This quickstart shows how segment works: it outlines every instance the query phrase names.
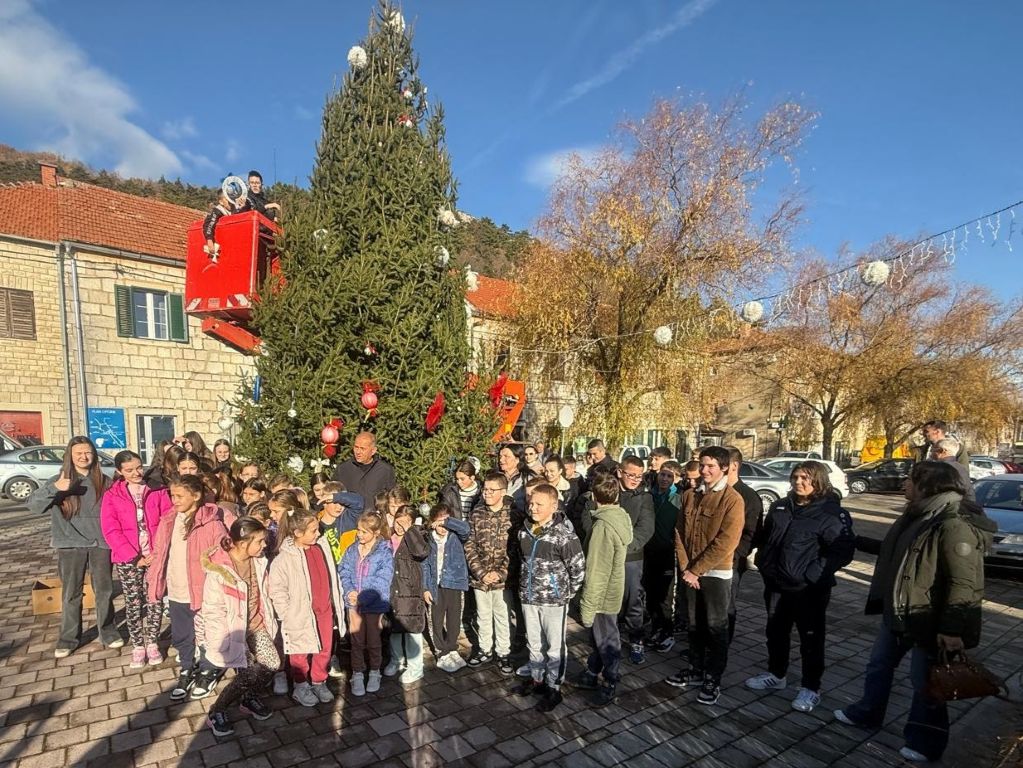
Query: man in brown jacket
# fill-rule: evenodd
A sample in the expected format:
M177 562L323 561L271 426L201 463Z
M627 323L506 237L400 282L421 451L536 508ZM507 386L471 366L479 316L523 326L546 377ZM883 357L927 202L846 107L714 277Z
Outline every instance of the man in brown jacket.
M676 552L688 601L690 669L681 671L667 679L668 684L683 688L700 686L698 703L714 705L720 696L720 681L727 664L728 646L728 610L733 572L733 557L743 529L745 504L741 495L728 485L727 474L730 464L729 450L711 445L700 452L701 485L685 492L675 534Z

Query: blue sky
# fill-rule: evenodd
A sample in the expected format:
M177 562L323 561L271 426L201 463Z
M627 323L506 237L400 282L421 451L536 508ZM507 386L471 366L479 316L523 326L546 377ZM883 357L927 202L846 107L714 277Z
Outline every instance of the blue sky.
M860 248L888 233L909 237L939 230L1023 198L1023 167L1017 159L1023 104L1018 96L1018 30L1023 28L1023 4L1004 0L974 5L951 0L852 1L760 0L479 2L472 0L410 0L403 5L432 99L442 100L462 209L517 228L529 228L544 205L547 185L561 153L605 143L616 121L645 113L655 97L694 92L714 101L745 86L754 111L794 97L821 114L798 159L807 210L795 243L832 255L843 242ZM207 183L254 166L281 180L305 182L312 167L323 99L346 66L345 53L365 32L373 1L327 0L217 4L196 0L159 4L103 0L0 0L0 141L22 148L53 148L101 167L139 175L167 175ZM1004 297L1023 292L1023 272L1014 265L1023 245L1018 226L1013 254L1003 245L973 247L956 262L962 278L989 285Z

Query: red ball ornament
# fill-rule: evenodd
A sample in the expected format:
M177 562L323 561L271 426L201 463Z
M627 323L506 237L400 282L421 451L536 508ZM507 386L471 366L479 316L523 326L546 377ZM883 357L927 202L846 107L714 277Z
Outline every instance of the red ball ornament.
M378 404L378 396L373 391L365 391L361 397L361 403L364 408L370 411L374 410Z
M322 442L326 445L331 447L339 441L339 433L337 428L331 424L327 424L322 428L320 436Z
M323 454L328 458L332 458L336 455L337 451L337 446L333 444L327 444L323 446Z

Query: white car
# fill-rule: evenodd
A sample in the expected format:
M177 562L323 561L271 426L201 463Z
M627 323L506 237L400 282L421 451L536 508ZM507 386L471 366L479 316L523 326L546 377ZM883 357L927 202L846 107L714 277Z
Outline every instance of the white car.
M969 464L969 472L971 480L976 480L997 475L1006 474L1006 470L1005 466L1002 462L985 457L971 457Z
M763 466L768 467L789 476L795 466L807 460L815 461L827 466L830 482L842 499L849 495L849 489L845 472L834 462L820 459L806 459L780 456L759 461Z

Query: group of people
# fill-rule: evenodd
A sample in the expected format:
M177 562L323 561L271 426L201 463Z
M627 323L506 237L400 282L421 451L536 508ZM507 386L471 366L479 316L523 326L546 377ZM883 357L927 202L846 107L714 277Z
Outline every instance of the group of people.
M274 222L281 211L281 206L277 203L267 201L263 187L263 180L259 170L250 170L247 177L247 188L244 195L237 199L232 199L223 188L219 191L217 201L211 206L203 224L203 233L205 241L204 251L215 260L219 252L219 247L216 241L216 228L219 220L225 216L252 211L256 211Z
M259 720L273 715L260 696L270 687L307 707L334 700L327 680L344 675L337 657L349 649L351 695L376 693L387 675L410 687L424 677L424 646L431 646L437 668L448 673L492 663L523 678L512 690L548 713L561 703L568 665L566 629L570 612L591 632L591 651L572 687L595 690L594 705L614 702L624 659L642 665L647 651L669 652L680 630L688 637L687 667L665 681L674 687L696 690L698 704L716 704L736 623L736 595L752 551L765 588L767 669L745 681L753 691L785 689L793 626L801 639L802 679L792 707L810 713L821 701L825 660L827 608L837 572L852 560L856 547L879 555L867 609L883 616L860 702L834 713L842 723L873 728L883 720L895 668L912 651L914 694L903 754L911 759L937 759L947 743L947 710L926 693L926 670L935 653L973 647L979 640L984 552L994 527L966 497L961 475L945 461L920 461L907 482L907 509L882 542L857 537L822 464L806 460L791 470L791 493L765 511L761 498L738 478L743 454L736 448L708 446L683 466L665 449L655 449L648 468L635 456L614 463L600 439L588 443L585 478L573 459L547 453L543 445L501 445L494 470L485 472L473 457L457 462L434 504L416 506L378 451L373 433L360 432L333 476L314 475L308 492L283 475L266 478L257 465L237 463L226 440L208 449L199 434L193 432L161 445L148 469L132 450L116 454L114 481L103 476L94 445L84 436L69 441L61 474L32 495L29 507L49 512L64 594L56 658L65 658L82 642L82 587L86 570L92 574L100 642L111 648L123 647L112 610L112 569L122 582L132 667L163 663L159 639L165 611L181 670L170 699L201 698L214 694L227 669L236 671L209 709L208 724L219 737L233 733L228 710L235 705ZM474 647L466 659L458 648L463 630ZM518 666L512 656L524 647L529 661Z

